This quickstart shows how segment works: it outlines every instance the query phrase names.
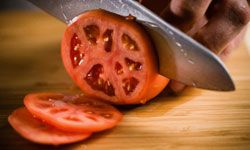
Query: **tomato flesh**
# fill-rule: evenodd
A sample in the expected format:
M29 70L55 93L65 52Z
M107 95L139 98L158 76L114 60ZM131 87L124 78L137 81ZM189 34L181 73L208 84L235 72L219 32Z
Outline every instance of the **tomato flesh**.
M45 122L61 130L67 131L78 132L95 132L100 131L111 128L117 125L122 119L122 115L117 109L110 105L95 99L81 95L73 95L57 93L36 93L27 95L24 99L24 103L26 107L30 112L32 114L38 118L42 119Z
M162 91L167 84L169 80L163 76L159 77L156 59L151 41L146 32L132 19L127 19L124 17L99 9L83 13L66 29L62 42L62 50L61 48L62 57L66 70L79 87L88 95L96 97L117 104L136 104L141 103L142 99L144 102L154 97ZM150 92L152 86L157 87L153 90L154 92Z
M92 133L74 133L62 131L41 121L36 118L33 117L26 108L20 108L16 110L8 117L8 120L12 127L23 137L27 139L36 143L43 144L50 144L54 145L67 144L80 141L85 139L89 137Z
M74 68L82 63L84 58L84 54L80 53L80 51L78 50L81 45L81 42L76 34L74 34L71 40L71 46L73 49L70 54L71 59L72 63L72 65Z
M114 88L112 84L110 84L110 81L106 80L106 81L102 78L99 76L103 73L104 69L103 71L103 66L101 64L97 64L93 66L89 72L88 72L86 77L84 78L85 80L89 85L90 86L95 90L102 91L106 94L110 96L114 96L115 95L114 90Z

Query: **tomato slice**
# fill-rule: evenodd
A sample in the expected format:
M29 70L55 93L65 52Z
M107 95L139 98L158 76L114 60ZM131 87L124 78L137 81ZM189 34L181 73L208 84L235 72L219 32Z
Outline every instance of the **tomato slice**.
M63 62L66 69L69 74L79 87L87 94L117 104L131 104L144 103L161 92L170 80L158 74L158 69L153 47L149 37L139 24L135 22L132 16L124 17L99 9L86 12L76 18L74 22L66 29L62 42L62 46L61 50Z
M71 133L62 131L51 126L46 124L43 122L33 117L26 108L23 107L16 110L8 117L8 120L12 127L23 137L27 139L36 143L43 144L49 144L56 145L67 144L80 141L85 139L89 137L92 133Z
M24 103L26 107L33 115L51 125L57 128L65 131L84 132L95 132L111 128L115 126L120 122L122 118L122 114L114 107L110 105L95 99L81 95L73 95L57 93L36 93L32 94L28 94L24 99Z

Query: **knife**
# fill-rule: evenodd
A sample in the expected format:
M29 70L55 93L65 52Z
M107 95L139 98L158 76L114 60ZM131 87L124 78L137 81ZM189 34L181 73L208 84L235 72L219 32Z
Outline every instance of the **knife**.
M155 45L159 60L159 70L161 75L181 82L187 85L209 90L224 91L231 91L235 90L234 84L226 68L220 59L206 48L171 25L146 8L136 1L132 0L27 0L53 16L66 23L70 24L75 17L84 12L95 9L102 9L124 16L132 15L136 17L137 21L143 25L151 36Z

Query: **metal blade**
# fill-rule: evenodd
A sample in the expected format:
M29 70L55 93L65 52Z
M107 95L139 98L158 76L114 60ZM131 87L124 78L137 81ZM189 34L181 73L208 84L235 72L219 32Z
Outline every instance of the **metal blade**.
M156 47L159 60L160 74L167 77L181 82L187 85L194 86L199 88L222 91L230 91L235 89L234 84L228 72L223 64L218 57L206 48L183 33L163 20L146 8L137 2L132 0L28 0L31 2L52 15L66 23L70 24L73 19L80 14L86 11L100 8L115 13L125 16L130 14L136 17L138 22L144 25L153 38L154 43Z

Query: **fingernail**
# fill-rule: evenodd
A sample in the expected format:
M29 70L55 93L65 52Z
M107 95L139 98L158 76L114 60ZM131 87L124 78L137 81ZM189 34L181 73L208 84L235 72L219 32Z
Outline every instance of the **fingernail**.
M178 82L171 82L170 85L169 85L172 90L175 94L177 94L181 92L185 89L186 85L183 84Z

